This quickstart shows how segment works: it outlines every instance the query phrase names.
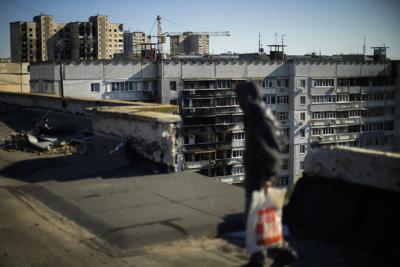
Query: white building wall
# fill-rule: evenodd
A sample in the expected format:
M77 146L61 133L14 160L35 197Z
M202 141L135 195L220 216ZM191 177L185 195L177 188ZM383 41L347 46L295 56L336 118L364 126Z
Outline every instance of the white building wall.
M256 80L260 82L264 79L273 79L275 84L270 88L263 88L263 93L277 97L285 95L289 96L289 103L269 105L274 113L288 112L288 121L282 123L282 127L290 127L289 152L289 170L282 171L282 175L289 175L290 184L294 182L303 174L300 164L310 148L311 139L311 112L320 111L336 111L338 103L311 104L312 95L337 95L337 77L372 77L386 73L388 75L393 71L388 63L366 62L339 62L335 61L327 62L308 61L278 62L271 61L265 62L232 60L228 61L216 61L164 60L159 64L150 61L146 62L110 62L72 63L64 64L64 96L134 100L142 100L139 92L111 92L111 83L121 81L158 81L158 88L151 88L158 92L159 100L163 103L170 103L170 100L176 100L178 104L185 80L208 79L222 79L232 80L243 79ZM58 65L46 64L31 65L31 81L44 85L46 80L54 83L53 85L56 91L58 87ZM396 86L349 88L349 92L358 93L362 90L367 91L395 90L395 130L397 134L394 140L400 148L398 138L399 124L399 74L397 73ZM313 87L312 80L324 78L335 79L334 86L324 87ZM289 79L289 86L285 88L277 88L275 79ZM100 92L91 92L91 83L100 82ZM362 104L366 106L377 105L379 100ZM176 82L176 91L170 91L171 82ZM305 154L300 153L300 147L305 145ZM299 119L302 112L306 113L304 120ZM301 88L301 80L305 80L305 87ZM301 104L301 97L305 97L305 104ZM393 101L387 101L383 104L393 104ZM304 129L304 137L301 137L301 129Z

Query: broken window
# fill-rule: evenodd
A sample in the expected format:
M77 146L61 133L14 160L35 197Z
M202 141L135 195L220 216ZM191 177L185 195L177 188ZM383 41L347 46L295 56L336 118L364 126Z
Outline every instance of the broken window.
M305 105L306 100L305 96L301 96L300 99L300 105Z

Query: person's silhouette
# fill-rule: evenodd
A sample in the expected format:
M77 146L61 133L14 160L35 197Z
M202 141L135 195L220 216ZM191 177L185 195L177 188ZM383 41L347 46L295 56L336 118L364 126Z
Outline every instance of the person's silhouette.
M244 113L245 144L246 148L244 155L244 164L246 173L245 182L246 201L245 212L247 218L251 200L252 192L264 188L266 193L276 177L280 170L281 164L281 153L283 146L283 137L278 123L270 110L265 105L262 100L260 89L254 83L246 81L243 81L238 83L235 89L240 106ZM292 261L297 258L296 252L285 243L281 248L268 250L268 256L274 258L276 266L282 266ZM250 261L247 266L263 266L265 256L263 252L259 252L251 255Z

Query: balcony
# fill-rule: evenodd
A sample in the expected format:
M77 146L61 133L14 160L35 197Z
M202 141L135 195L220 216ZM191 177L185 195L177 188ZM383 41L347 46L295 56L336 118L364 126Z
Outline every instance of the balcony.
M311 127L325 126L340 125L348 125L361 124L364 120L364 119L360 117L356 117L354 118L333 118L321 119L311 120L310 123Z
M226 106L222 107L220 106L216 108L216 114L229 114L242 113L242 111L239 106Z
M240 183L244 182L245 176L244 174L235 174L237 175L233 175L221 176L215 177L217 181L223 182L226 183L234 184L235 183Z
M351 141L356 140L360 135L360 133L344 133L340 134L323 135L317 136L311 136L311 142L325 143L326 142L334 142Z
M231 144L232 147L244 147L245 145L245 141L244 139L242 140L233 140Z
M187 116L212 116L216 115L216 112L214 108L206 107L197 107L189 108L187 107L182 109L182 115Z
M184 169L189 170L194 169L198 169L205 168L209 166L211 162L211 160L200 160L202 161L197 161L185 162L184 165Z
M351 109L362 108L364 106L362 102L358 102L358 101L356 102L352 102L340 103L336 103L337 110L338 109Z
M221 97L228 96L232 97L236 95L234 91L231 89L216 89L212 88L214 89L183 89L183 90L182 94L183 98L208 98Z
M394 91L396 90L394 85L388 85L386 86L362 86L361 88L361 92L377 92L390 91Z
M336 88L336 92L339 93L349 93L353 94L356 93L360 93L361 91L361 87L359 86L339 86Z
M244 124L242 123L238 124L236 124L231 127L230 126L230 130L244 130Z
M232 146L232 142L230 141L218 141L220 142L216 142L216 148L219 149L230 149Z

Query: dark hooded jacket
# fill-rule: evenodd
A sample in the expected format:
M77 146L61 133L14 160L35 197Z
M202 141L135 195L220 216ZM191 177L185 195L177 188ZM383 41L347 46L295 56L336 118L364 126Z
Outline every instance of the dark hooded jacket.
M279 125L274 117L262 101L260 90L253 82L242 81L236 87L236 92L240 106L244 113L244 123L246 138L246 148L244 156L244 162L246 173L246 186L248 190L256 190L260 189L261 185L267 181L272 179L279 173L281 164L281 154L283 143L282 135L280 131Z

